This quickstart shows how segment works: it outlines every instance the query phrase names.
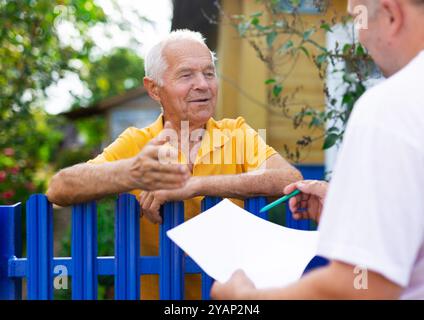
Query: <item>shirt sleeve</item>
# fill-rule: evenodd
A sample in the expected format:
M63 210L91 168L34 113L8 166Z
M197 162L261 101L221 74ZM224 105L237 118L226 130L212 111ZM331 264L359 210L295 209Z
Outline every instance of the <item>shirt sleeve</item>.
M140 132L135 127L130 127L125 130L117 139L104 149L102 153L95 158L88 161L88 163L95 164L100 164L108 162L130 158L135 156L150 139L146 136L140 135Z
M266 130L259 130L259 133L249 126L241 116L235 120L237 120L237 128L241 129L244 136L244 152L243 171L246 172L252 171L257 169L261 166L263 162L273 155L277 153L275 149L266 144L265 140L266 138Z
M403 287L407 285L424 236L424 207L423 203L424 177L424 155L407 141L390 126L386 128L376 123L372 125L365 122L348 128L343 145L339 153L337 162L325 203L324 211L319 225L320 235L318 254L333 260L337 260L377 272L393 282Z

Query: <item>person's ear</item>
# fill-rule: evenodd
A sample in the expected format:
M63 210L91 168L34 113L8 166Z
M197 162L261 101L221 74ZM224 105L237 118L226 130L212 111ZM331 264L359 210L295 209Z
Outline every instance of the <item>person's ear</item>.
M152 79L146 76L146 77L143 78L143 82L144 86L148 93L151 98L158 102L160 102L160 97L159 93L160 89L159 85Z
M392 37L398 35L404 25L404 16L405 12L404 10L405 0L381 0L380 7L380 13L382 17L384 25L383 26Z

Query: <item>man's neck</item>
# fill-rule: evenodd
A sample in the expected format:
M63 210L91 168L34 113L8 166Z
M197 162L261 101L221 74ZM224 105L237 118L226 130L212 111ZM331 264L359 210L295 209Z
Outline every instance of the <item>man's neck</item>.
M401 38L401 43L399 43L399 49L398 56L401 58L398 60L401 64L401 69L407 65L424 50L424 5L416 6L418 5L406 5L406 15L408 15L408 21L405 27L406 28Z
M163 123L164 125L167 120L171 123L172 127L177 133L179 137L181 137L181 133L182 131L185 135L187 130L190 136L192 132L198 129L206 129L206 123L195 123L188 121L190 120L173 119L169 117L167 117L164 113L163 119Z
M184 154L187 159L191 159L188 162L190 163L195 160L190 158L191 153L197 154L199 148L205 132L206 128L206 123L196 124L197 123L192 123L186 120L177 120L167 117L165 114L163 118L164 122L168 121L171 123L172 127L176 134L177 141L173 141L178 145L174 145L178 150ZM204 130L197 130L202 129Z
M409 49L407 46L402 48L408 48L408 49L401 52L399 52L399 57L400 67L398 71L404 68L405 67L423 51L424 51L424 42L420 43L422 44L417 43L415 46L410 43L409 45Z

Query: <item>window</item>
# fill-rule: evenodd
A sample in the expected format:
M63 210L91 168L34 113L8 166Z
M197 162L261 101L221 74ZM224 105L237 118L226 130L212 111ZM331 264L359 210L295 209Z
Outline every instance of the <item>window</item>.
M280 0L279 5L279 9L284 12L291 12L296 9L299 13L308 14L318 14L324 11L325 11L326 7L327 7L328 1L310 0Z
M139 128L143 128L153 123L157 118L161 112L160 108L127 108L123 107L118 109L112 110L111 115L111 121L110 125L111 129L111 139L114 140L126 129L133 126Z

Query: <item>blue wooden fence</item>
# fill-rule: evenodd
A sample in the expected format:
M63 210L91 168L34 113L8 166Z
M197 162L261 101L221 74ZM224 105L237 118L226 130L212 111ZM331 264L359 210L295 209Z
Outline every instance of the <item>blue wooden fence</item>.
M184 221L184 202L168 202L162 207L163 223L160 227L159 256L140 256L140 207L134 195L121 194L116 201L115 226L115 257L97 257L97 215L95 202L76 205L72 207L72 228L71 257L53 258L53 214L52 207L44 194L31 195L26 204L27 258L22 258L21 211L21 205L0 206L0 299L22 299L22 278L27 278L27 298L33 300L48 300L53 298L53 279L57 267L67 271L66 275L72 277L72 299L85 300L97 299L97 284L99 275L113 275L115 280L115 300L140 300L140 276L147 274L159 274L159 299L184 299L184 274L200 273L202 277L202 299L209 299L209 293L213 280L189 257L185 256L181 250L166 236L166 232ZM245 209L267 220L266 214L259 214L259 209L267 203L264 196L245 200ZM288 211L285 218L287 226L309 231L313 226L310 222L299 222L292 219ZM322 167L308 167L301 168L305 178L322 178ZM206 197L202 202L202 212L218 203L222 199L215 197ZM326 262L315 258L306 269L310 269Z

